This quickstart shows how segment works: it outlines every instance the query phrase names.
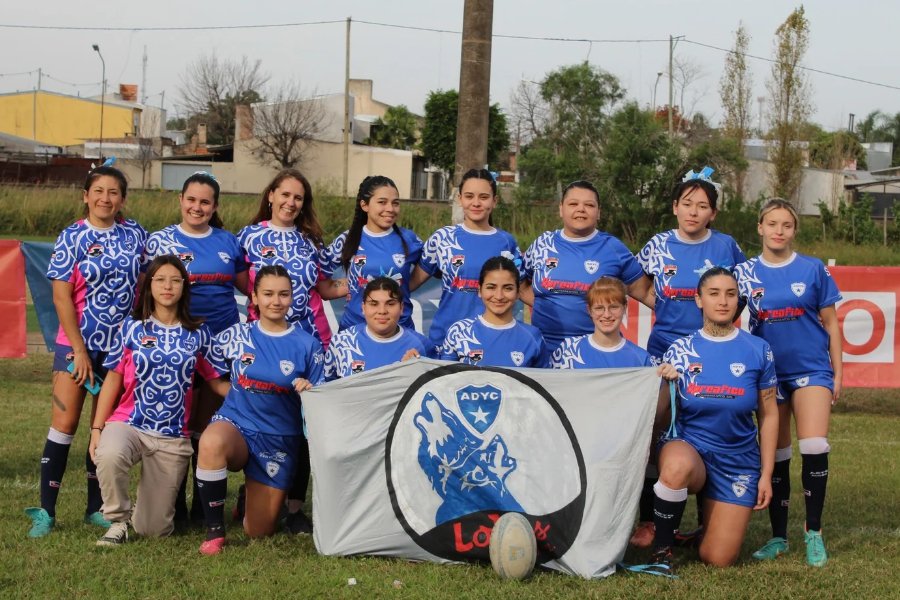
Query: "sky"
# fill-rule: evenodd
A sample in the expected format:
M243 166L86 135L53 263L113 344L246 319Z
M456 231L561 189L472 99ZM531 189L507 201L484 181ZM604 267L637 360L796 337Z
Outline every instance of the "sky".
M374 80L374 98L392 104L403 104L420 115L430 90L458 89L463 0L366 0L305 2L221 0L86 3L63 0L0 0L0 93L35 89L38 68L43 69L42 89L87 97L100 94L101 62L91 46L98 43L105 60L108 86L115 91L120 83L142 84L144 47L147 53L146 84L147 104L159 105L163 98L170 117L178 115L181 77L189 63L205 53L224 58L260 60L273 85L294 80L310 93L343 93L346 17L351 17L351 77ZM703 0L554 1L494 0L491 100L507 108L511 93L521 80L539 82L550 70L586 61L618 76L629 98L649 107L658 73L667 70L669 34L686 38L676 44L675 55L699 69L701 75L687 88L684 104L688 114L700 111L716 124L721 117L718 87L726 53L697 44L731 48L738 23L743 22L751 37L749 55L772 58L774 33L796 5L778 0L743 2ZM819 73L809 73L814 109L813 120L829 130L846 127L850 112L860 121L869 111L900 112L899 36L900 2L812 0L805 7L810 26L810 42L804 66L885 85L869 85ZM142 31L135 28L214 27L307 23L318 21L340 21L326 24L195 31ZM771 63L750 59L755 96L764 96ZM664 40L638 42L512 40L499 35L601 40ZM668 79L661 77L656 93L657 105L666 103ZM76 30L14 28L9 25L81 28ZM449 31L444 33L378 25L372 23ZM127 28L122 31L101 31L88 28Z

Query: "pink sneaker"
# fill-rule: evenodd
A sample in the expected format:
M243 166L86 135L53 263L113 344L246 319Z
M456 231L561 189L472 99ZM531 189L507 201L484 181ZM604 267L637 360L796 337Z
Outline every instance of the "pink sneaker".
M204 555L211 556L221 553L227 539L223 536L204 541L199 548L200 553Z
M638 548L649 548L653 542L655 534L655 526L653 522L645 521L638 524L630 540L631 545Z

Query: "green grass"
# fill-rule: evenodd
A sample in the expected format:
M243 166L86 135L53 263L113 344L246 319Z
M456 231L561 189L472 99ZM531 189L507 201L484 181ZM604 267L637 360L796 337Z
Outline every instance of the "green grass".
M80 524L85 498L81 465L87 438L84 426L77 437L69 462L70 469L60 495L57 530L47 538L33 541L26 537L27 523L21 508L38 503L39 454L47 431L50 400L49 355L0 361L0 421L0 481L5 507L0 518L0 597L37 598L217 598L228 597L423 598L497 598L652 597L696 600L700 598L881 598L900 597L900 582L894 570L900 559L900 522L895 495L900 487L900 390L848 390L837 408L830 437L834 447L824 530L831 558L824 570L805 566L801 537L802 496L796 459L793 463L792 551L774 563L753 563L748 554L770 536L765 515L754 516L739 566L724 571L703 567L690 552L679 554L679 580L619 574L598 582L541 572L525 582L501 582L487 565L443 566L369 557L333 558L318 556L310 538L279 535L267 540L248 542L235 526L230 529L230 544L221 556L207 559L196 552L203 535L197 529L162 540L137 540L121 548L105 550L93 546L101 531ZM645 561L645 554L628 553L626 562ZM231 502L239 480L234 474L230 484ZM351 576L359 582L352 588L346 584ZM692 519L692 500L686 524Z

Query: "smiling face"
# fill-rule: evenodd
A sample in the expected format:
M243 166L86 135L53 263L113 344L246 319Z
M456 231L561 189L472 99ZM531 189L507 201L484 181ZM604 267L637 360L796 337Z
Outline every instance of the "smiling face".
M83 200L88 210L88 220L94 225L100 227L111 227L115 222L116 216L124 205L125 200L118 180L114 177L105 175L96 178L87 190L83 192Z
M599 217L599 204L597 196L592 190L578 187L573 187L567 191L560 204L559 212L563 225L564 232L567 236L576 238L589 236L595 230Z
M713 207L705 190L701 186L685 189L680 196L673 204L673 212L677 218L679 234L690 240L699 239L706 235L707 229L715 218L717 212Z
M268 200L271 206L271 224L282 227L292 227L295 219L300 212L303 206L305 190L303 184L298 180L292 177L287 177L279 184L277 188L269 193Z
M363 312L368 329L376 336L382 338L388 338L397 333L398 325L402 310L402 304L400 299L393 297L388 290L377 289L370 292L363 302Z
M518 297L518 284L517 277L506 269L497 269L485 273L483 281L480 285L478 292L486 308L485 317L494 317L490 320L499 323L505 323L511 321L513 317L512 313Z
M151 278L151 292L156 308L161 308L174 309L177 305L183 291L184 281L181 273L174 265L164 264L158 268Z
M282 324L292 302L292 289L290 279L276 275L268 275L255 281L255 288L252 294L252 302L256 305L261 320L273 323Z
M489 219L497 200L493 193L490 182L483 179L473 177L465 181L462 187L459 199L464 215L464 223L471 228L478 229L485 229L489 227Z
M198 232L204 232L209 226L209 222L217 208L214 189L209 185L198 182L191 182L180 196L180 203L182 226L189 231Z
M758 225L758 233L761 235L764 249L777 254L790 251L796 232L796 220L789 210L782 208L776 208L765 213Z
M705 322L707 321L719 327L729 326L735 318L738 304L738 294L737 283L733 277L724 275L713 275L706 279L695 297L696 305L701 309Z
M594 325L596 332L606 336L619 332L625 312L625 304L608 296L599 296L592 302L588 308L588 312Z
M375 189L368 201L361 200L360 205L363 211L367 213L367 228L376 233L384 233L393 227L399 215L400 210L399 191L393 187L386 185Z

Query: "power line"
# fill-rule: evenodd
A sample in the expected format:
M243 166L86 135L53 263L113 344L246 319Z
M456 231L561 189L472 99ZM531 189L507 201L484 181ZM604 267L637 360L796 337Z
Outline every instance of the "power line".
M88 26L61 26L39 25L5 24L0 24L0 28L36 30L77 31L121 31L140 32L144 31L153 32L180 31L204 31L250 29L262 29L296 27L300 26L345 23L345 19L337 20L268 24L252 24L217 26L171 26L149 27L110 27Z
M74 87L85 87L98 86L103 84L101 82L75 83L60 79L53 76L45 72L44 71L43 77Z

